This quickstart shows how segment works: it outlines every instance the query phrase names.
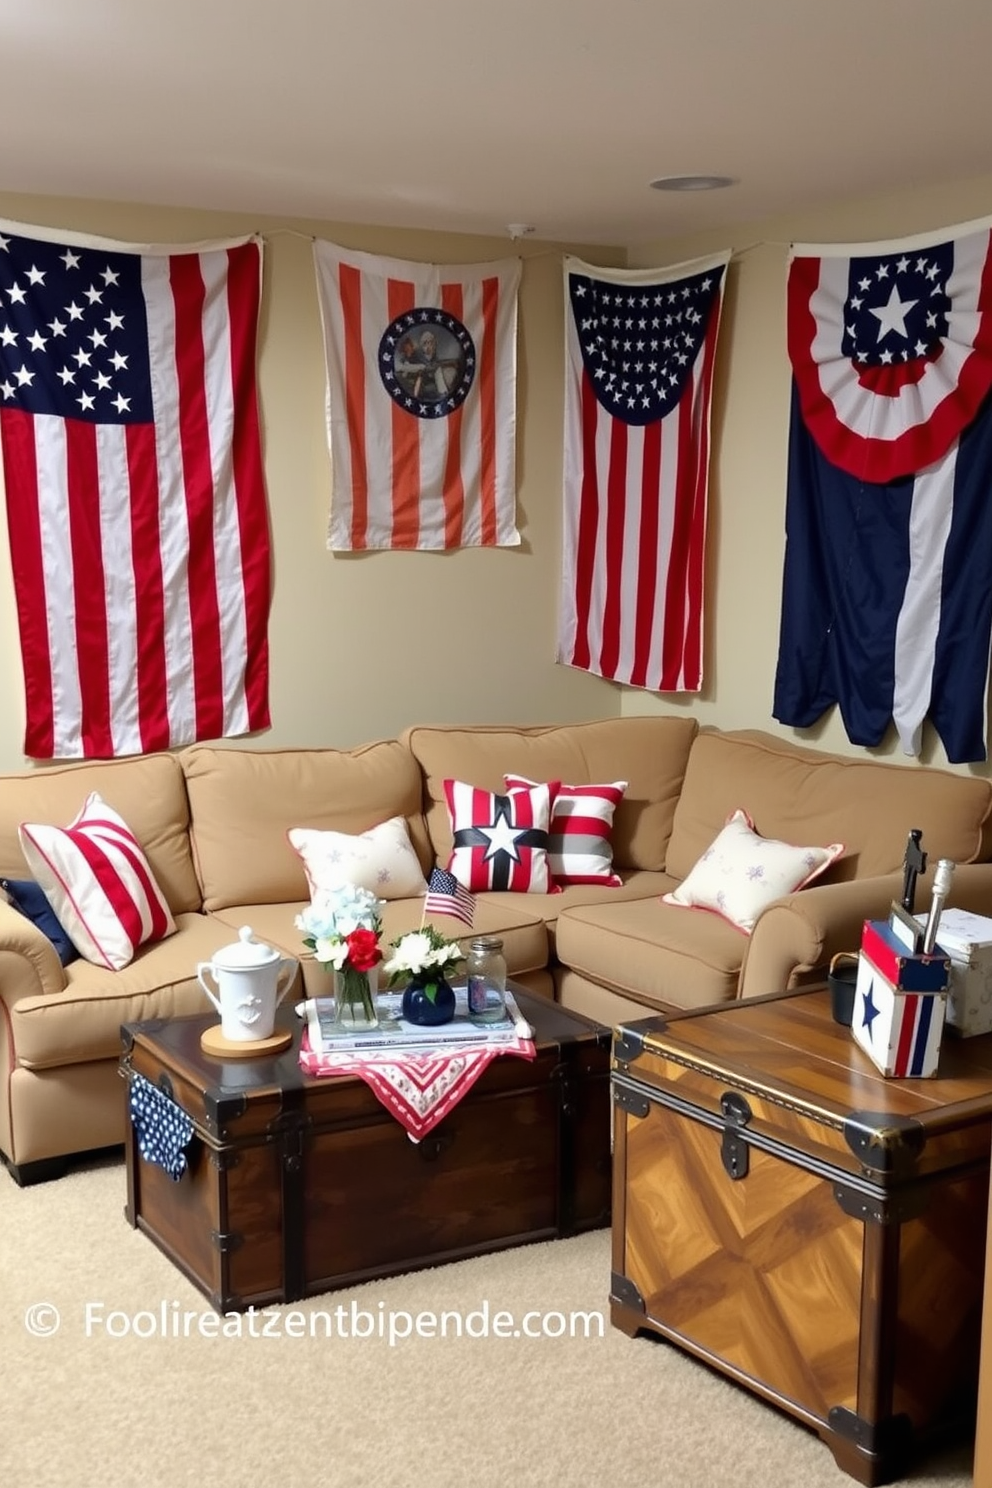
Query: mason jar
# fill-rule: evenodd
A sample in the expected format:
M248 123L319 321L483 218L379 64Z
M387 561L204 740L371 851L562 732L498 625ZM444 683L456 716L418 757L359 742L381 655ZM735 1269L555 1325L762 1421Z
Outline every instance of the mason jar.
M467 989L469 1017L477 1023L493 1023L505 1017L506 967L502 940L494 936L481 936L471 939L467 960Z

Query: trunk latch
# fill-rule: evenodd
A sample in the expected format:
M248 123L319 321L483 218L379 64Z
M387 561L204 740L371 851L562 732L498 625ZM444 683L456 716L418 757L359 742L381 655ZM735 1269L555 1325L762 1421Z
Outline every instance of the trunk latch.
M747 1176L749 1168L749 1148L741 1133L752 1118L751 1108L743 1096L735 1092L726 1092L721 1096L720 1103L725 1122L721 1153L723 1165L731 1179L740 1180Z

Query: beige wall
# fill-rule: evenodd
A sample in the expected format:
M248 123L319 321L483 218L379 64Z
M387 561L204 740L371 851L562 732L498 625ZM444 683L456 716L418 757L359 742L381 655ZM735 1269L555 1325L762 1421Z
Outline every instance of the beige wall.
M553 662L560 550L563 318L561 253L594 254L581 246L347 227L341 225L0 194L0 217L136 242L182 243L257 230L266 242L259 363L260 403L274 554L274 595L270 627L272 728L254 741L259 747L349 745L394 734L414 722L566 721L618 714L620 688ZM325 544L331 472L325 443L323 354L309 241L318 235L351 247L420 261L469 262L518 255L524 259L518 325L518 549L331 555ZM0 771L23 769L23 683L5 524L0 548ZM624 255L595 250L597 262L619 263Z
M791 242L863 242L910 236L992 215L992 177L848 204L840 208L741 225L736 229L639 246L628 255L632 267L675 263L720 249L733 248L719 347L714 412L704 691L695 698L672 699L624 689L622 713L693 712L703 723L726 727L756 727L847 754L888 756L908 764L892 729L879 750L867 751L848 743L836 708L810 730L785 729L771 717L781 598L790 377L785 341L785 293L788 247ZM922 762L947 767L946 755L929 725L925 726ZM988 764L954 768L988 776Z

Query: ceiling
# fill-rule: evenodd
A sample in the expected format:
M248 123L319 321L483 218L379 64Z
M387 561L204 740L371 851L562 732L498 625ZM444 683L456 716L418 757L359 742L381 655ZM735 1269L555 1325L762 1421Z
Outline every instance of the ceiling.
M114 200L490 235L526 224L538 239L626 246L858 197L992 174L992 4L985 0L387 0L0 0L0 95L3 101L0 190ZM725 191L672 194L649 189L651 179L680 173L721 173L739 181Z

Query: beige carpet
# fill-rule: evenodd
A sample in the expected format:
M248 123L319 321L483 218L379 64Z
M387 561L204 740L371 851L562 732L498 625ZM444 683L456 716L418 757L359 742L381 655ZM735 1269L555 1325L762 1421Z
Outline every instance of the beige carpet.
M603 1336L522 1338L425 1337L402 1340L307 1337L182 1337L182 1312L209 1312L207 1304L143 1235L126 1225L124 1163L114 1160L92 1165L56 1182L21 1191L0 1171L0 1483L11 1488L193 1488L526 1488L558 1484L623 1488L837 1488L851 1483L816 1436L663 1342L628 1339L608 1324L609 1233L528 1247L340 1292L275 1311L280 1331L290 1310L309 1331L311 1315L339 1307L405 1327L405 1314L452 1312L478 1331L483 1313L540 1311L550 1332L573 1310L600 1315ZM906 1480L921 1488L962 1488L971 1483L971 1452L964 1447L932 1457Z

